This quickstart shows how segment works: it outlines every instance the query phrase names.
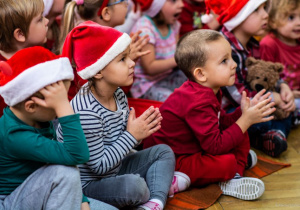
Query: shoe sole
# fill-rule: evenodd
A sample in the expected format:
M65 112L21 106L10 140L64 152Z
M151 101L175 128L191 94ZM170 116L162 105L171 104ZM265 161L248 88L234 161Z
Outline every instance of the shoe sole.
M175 171L174 174L174 176L179 176L185 179L187 184L188 184L186 188L186 189L189 188L189 187L191 183L191 181L189 177L185 174L181 172L177 171Z
M264 184L260 179L254 178L243 177L238 179L233 179L229 181L219 183L219 185L224 195L227 195L235 197L244 200L254 200L260 197L263 193L265 189Z

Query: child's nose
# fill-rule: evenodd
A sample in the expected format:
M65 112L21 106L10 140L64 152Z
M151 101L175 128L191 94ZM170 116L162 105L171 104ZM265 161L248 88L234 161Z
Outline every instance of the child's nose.
M45 18L47 17L44 17L45 21L45 26L47 26L49 22L49 19Z
M262 13L263 19L265 19L269 17L269 16L266 10L263 10L263 15Z
M134 61L130 59L129 66L131 68L133 68L135 66L135 62Z

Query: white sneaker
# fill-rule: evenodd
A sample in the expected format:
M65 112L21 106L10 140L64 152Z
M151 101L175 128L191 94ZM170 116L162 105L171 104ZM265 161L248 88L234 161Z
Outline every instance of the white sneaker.
M184 191L189 188L189 187L191 183L190 178L185 174L181 172L176 171L175 170L173 179L169 192L169 197L173 197L175 193L181 192Z
M230 180L226 182L220 182L219 185L224 195L227 195L235 197L244 200L254 200L258 198L263 194L265 190L264 183L259 179L255 178L243 177L238 177L240 178L235 178Z

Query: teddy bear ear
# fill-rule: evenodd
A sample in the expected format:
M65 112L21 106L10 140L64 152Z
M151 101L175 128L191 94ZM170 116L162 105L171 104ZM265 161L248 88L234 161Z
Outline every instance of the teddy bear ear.
M274 63L274 70L278 72L279 73L283 71L284 67L281 63Z
M257 63L257 60L253 57L248 57L245 62L245 64L247 67L253 65Z

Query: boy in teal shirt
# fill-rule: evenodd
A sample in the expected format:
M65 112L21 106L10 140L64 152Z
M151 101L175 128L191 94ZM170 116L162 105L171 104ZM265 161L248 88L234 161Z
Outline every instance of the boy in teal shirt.
M84 163L89 160L89 152L84 134L80 124L79 115L74 113L68 101L67 92L73 77L73 71L68 58L59 57L42 47L31 47L19 51L6 62L0 62L0 93L9 107L4 108L4 114L0 119L0 166L0 209L80 209L82 198L79 170L73 165ZM51 121L57 116L63 130L63 141L57 141L55 132Z

